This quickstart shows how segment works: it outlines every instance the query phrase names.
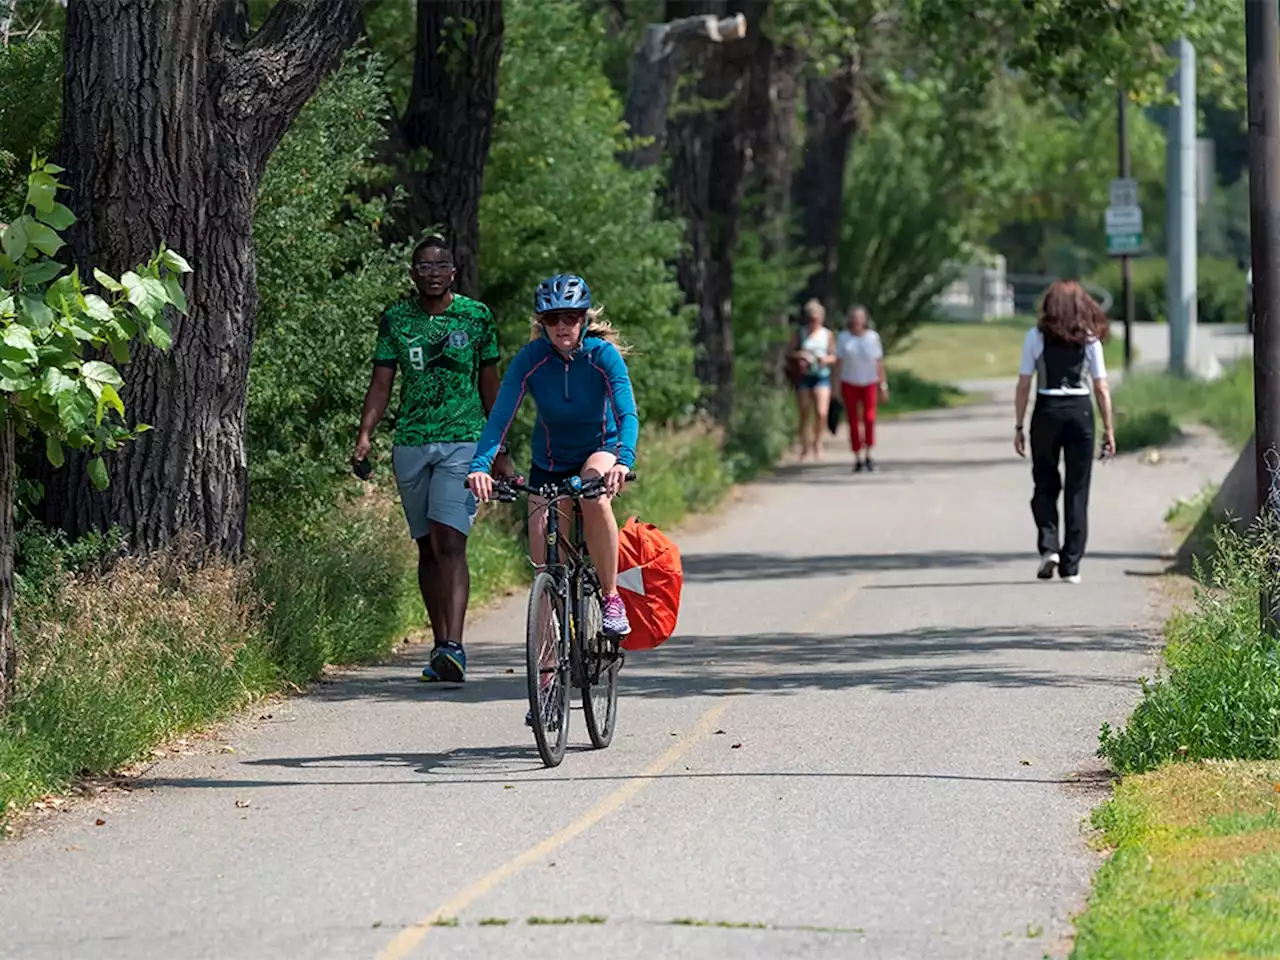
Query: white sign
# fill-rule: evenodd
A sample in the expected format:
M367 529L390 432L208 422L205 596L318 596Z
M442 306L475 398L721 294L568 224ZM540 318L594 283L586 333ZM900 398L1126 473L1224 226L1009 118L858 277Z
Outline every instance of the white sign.
M1137 207L1139 203L1139 190L1138 183L1135 179L1127 178L1117 178L1110 181L1110 206L1119 208L1130 207Z
M1143 233L1143 217L1141 207L1131 206L1117 207L1113 206L1107 208L1105 215L1105 226L1107 234L1118 234Z

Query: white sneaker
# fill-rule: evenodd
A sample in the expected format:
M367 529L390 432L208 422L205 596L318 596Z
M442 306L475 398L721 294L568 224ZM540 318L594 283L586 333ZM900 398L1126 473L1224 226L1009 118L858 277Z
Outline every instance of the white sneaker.
M1081 577L1079 573L1063 577L1062 580L1067 583L1076 584L1081 583Z
M1037 573L1038 578L1043 580L1052 579L1060 560L1058 553L1051 553L1043 555L1040 566Z

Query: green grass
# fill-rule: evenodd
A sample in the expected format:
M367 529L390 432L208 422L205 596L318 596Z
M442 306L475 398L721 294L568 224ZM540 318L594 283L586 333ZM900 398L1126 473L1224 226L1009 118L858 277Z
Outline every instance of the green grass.
M1073 960L1119 960L1154 957L1170 960L1275 956L1280 953L1280 797L1280 764L1235 762L1169 765L1149 774L1124 779L1112 799L1094 812L1094 824L1114 853L1097 874L1087 910L1077 921Z
M948 383L926 380L907 370L886 369L890 394L888 401L882 402L877 411L886 416L892 416L927 410L958 406L973 399L958 388Z
M1231 445L1242 446L1252 434L1254 423L1253 376L1252 363L1232 364L1218 380L1206 381L1180 378L1165 374L1131 374L1113 392L1117 447L1122 451L1166 444L1178 436L1179 428L1189 423L1201 423L1216 429Z
M1033 317L1015 317L981 323L939 322L922 325L905 346L887 359L886 366L891 370L911 373L924 380L951 384L960 380L1014 377L1018 374L1022 346L1026 333L1036 322ZM1118 331L1104 344L1104 355L1108 366L1120 366L1123 356L1123 335Z
M1165 514L1165 522L1176 532L1185 534L1190 532L1201 524L1218 491L1218 484L1207 484L1190 498L1178 500Z

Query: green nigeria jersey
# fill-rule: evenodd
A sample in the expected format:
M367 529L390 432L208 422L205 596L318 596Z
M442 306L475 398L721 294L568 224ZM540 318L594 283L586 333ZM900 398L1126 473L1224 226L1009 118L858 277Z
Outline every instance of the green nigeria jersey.
M475 300L456 294L443 314L433 315L424 311L415 296L389 307L382 316L374 356L374 365L396 367L402 372L401 396L394 437L395 444L415 446L429 443L474 442L479 438L486 421L478 387L481 366L496 363L499 357L495 321L489 307Z

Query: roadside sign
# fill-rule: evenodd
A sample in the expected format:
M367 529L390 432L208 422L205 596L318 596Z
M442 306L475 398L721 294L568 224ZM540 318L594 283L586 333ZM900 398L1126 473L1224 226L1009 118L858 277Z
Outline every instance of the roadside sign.
M1143 245L1143 217L1141 208L1138 204L1138 188L1135 179L1118 178L1111 181L1110 190L1111 205L1105 211L1105 226L1108 255L1130 255L1140 251Z
M1110 181L1109 202L1111 207L1139 207L1139 191L1138 182L1131 178L1116 178Z

